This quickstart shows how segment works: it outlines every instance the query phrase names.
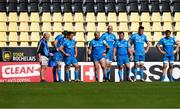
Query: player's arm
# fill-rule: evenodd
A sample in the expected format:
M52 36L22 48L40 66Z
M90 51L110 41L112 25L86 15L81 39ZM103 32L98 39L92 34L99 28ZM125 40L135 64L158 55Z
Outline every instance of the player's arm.
M92 60L91 59L92 46L89 46L88 49L88 61Z
M175 47L174 54L176 54L179 50L180 44L177 42L175 42Z
M103 42L106 47L106 49L103 55L106 55L109 51L110 47L105 40Z
M167 53L163 50L162 50L160 46L162 45L162 39L157 43L156 47L161 54L165 54Z
M113 50L113 55L114 61L116 61L116 57L117 49L115 46Z
M57 47L58 40L55 40L54 43L54 47L55 47L58 52L59 50Z
M78 50L76 44L75 46L75 55L76 59L78 55Z
M62 45L60 46L60 50L65 56L69 57L67 56L70 56L70 54L67 54L64 50L64 46Z
M40 42L38 45L37 51L39 62L41 62L41 54L43 50L44 45L42 45L44 44Z
M145 53L147 53L149 51L150 47L150 42L148 42L150 41L146 42L147 46L145 49Z

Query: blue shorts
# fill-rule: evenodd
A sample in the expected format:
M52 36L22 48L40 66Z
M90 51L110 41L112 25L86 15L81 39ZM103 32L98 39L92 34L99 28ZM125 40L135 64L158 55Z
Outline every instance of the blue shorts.
M63 57L61 53L62 52L55 52L53 55L53 59L57 62L62 62L62 57Z
M92 58L93 62L98 62L102 59L106 57L102 55L93 55Z
M75 64L78 62L76 58L74 57L66 57L65 59L65 63L66 65Z
M118 56L117 59L117 64L118 66L122 66L124 64L128 64L129 62L129 57L127 56Z
M134 57L134 61L137 62L144 62L145 60L145 55L135 55Z
M57 66L57 62L53 59L53 57L49 59L48 64L49 67L53 67Z
M110 62L114 61L113 60L113 51L109 51L106 55L106 59Z
M173 64L175 59L174 56L175 55L170 56L164 55L163 60L164 63L169 63Z

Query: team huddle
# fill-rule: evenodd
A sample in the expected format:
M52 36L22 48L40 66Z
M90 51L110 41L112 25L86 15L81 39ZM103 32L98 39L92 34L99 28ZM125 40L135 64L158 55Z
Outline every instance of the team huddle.
M117 40L115 35L112 33L113 27L109 25L106 32L100 36L100 32L94 32L94 39L90 41L88 51L88 61L92 61L94 64L94 71L97 83L99 80L98 74L99 72L99 63L101 67L103 72L103 81L110 81L110 77L111 65L113 61L117 62L119 78L121 82L123 79L122 75L126 70L127 80L131 82L135 82L136 80L138 69L140 73L140 81L144 81L144 69L145 55L148 51L150 47L150 43L147 38L147 36L143 34L144 30L144 26L140 26L137 33L133 34L128 40L124 39L124 32L118 32L119 37ZM44 33L43 38L39 41L38 45L37 52L41 66L40 74L41 82L45 82L44 72L48 66L53 67L53 72L54 82L63 82L63 79L61 77L61 66L63 61L65 64L65 76L67 81L69 82L71 81L70 76L70 67L73 66L75 67L74 77L76 82L80 81L79 76L79 67L77 59L78 53L76 42L73 37L74 37L74 33L69 31L65 31L59 35L55 38L54 45L52 52L49 50L47 42L49 40L50 34L48 33ZM178 51L179 45L171 35L171 31L166 30L165 34L166 36L161 39L157 44L157 48L160 53L163 54L163 68L162 72L161 81L165 81L165 76L168 64L169 64L169 68L170 76L169 80L174 81L172 76L173 68L173 63L175 59L174 56ZM130 76L130 61L134 61L134 68L133 70L134 76L132 79ZM58 79L56 78L56 74L58 75ZM146 47L145 45L146 42ZM161 47L162 44L162 49Z

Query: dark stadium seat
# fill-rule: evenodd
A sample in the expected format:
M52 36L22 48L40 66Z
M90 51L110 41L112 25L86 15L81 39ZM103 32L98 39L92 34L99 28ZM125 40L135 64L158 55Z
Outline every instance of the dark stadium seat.
M40 0L42 4L43 3L50 3L52 1L50 0Z
M149 12L149 5L148 1L145 1L144 0L140 1L140 3L141 7L140 12Z
M45 2L43 3L42 4L42 12L50 12L51 11L50 7L50 3Z
M107 3L116 3L116 0L107 0Z
M136 1L130 1L130 12L138 12L138 2Z
M118 5L118 12L126 12L127 11L126 6L126 2L118 2L117 7Z
M17 12L17 1L16 0L13 0L9 1L9 12Z
M82 4L83 6L82 2L75 2L74 5L74 12L83 12L83 9Z
M0 1L0 12L6 12L6 2L2 1Z
M94 2L91 1L91 2L86 1L84 5L86 9L85 11L88 12L94 12Z
M105 1L98 1L100 2L96 2L97 10L95 11L100 12L105 12Z
M112 3L108 3L107 6L107 12L116 12L116 8L115 4L116 6L115 2L110 2Z
M170 8L170 1L168 0L163 0L162 3L162 12L170 12L171 11Z
M180 2L174 2L173 4L174 8L174 12L180 12Z
M156 1L151 1L152 9L151 7L151 12L160 12L159 3L159 1L155 0Z
M20 2L19 7L19 12L28 12L28 3L26 2Z
M39 12L38 3L34 2L30 2L30 12Z
M54 2L52 3L53 5L53 10L51 11L56 12L61 12L62 11L61 8L61 2Z
M63 12L72 12L72 2L64 2L63 5L64 5L64 9Z

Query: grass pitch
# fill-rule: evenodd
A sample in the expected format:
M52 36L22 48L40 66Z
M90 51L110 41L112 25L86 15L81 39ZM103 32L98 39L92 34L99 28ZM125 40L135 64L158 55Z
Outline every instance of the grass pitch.
M164 83L159 82L145 83L138 82L134 83L122 82L124 83L0 83L0 107L3 108L7 107L26 108L24 107L31 108L45 108L43 107L52 108L72 108L70 107L78 108L82 108L80 107L87 108L134 108L132 107L141 108L167 108L180 107L180 82Z

